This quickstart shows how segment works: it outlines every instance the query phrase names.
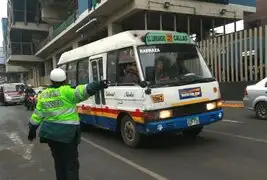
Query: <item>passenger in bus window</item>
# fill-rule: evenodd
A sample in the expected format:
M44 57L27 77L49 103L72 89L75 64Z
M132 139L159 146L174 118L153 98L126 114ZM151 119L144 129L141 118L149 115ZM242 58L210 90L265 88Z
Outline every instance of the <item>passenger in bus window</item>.
M129 84L132 83L137 84L139 82L139 78L137 68L136 63L131 63L127 65L125 73L126 73L125 77L124 78L123 83Z
M156 81L162 81L169 80L169 75L168 77L167 72L168 66L167 68L169 61L169 59L163 56L160 56L160 57L156 59L155 71L156 77Z

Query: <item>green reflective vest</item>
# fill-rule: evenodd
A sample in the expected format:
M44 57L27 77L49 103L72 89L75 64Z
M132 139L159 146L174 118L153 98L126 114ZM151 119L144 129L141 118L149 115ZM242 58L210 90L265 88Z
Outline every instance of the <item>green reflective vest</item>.
M86 85L79 85L74 89L67 85L62 86L58 87L52 87L48 88L40 94L39 93L36 109L31 117L30 124L36 126L41 125L39 136L41 139L45 139L62 142L68 143L73 141L77 136L79 140L80 134L80 121L78 113L76 111L76 104L87 99L96 93L100 90L100 83L93 83ZM88 93L88 89L90 90Z

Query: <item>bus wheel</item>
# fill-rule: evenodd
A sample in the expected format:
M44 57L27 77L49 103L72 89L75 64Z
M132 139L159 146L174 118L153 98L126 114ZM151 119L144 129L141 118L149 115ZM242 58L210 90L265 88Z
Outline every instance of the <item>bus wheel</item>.
M134 121L132 120L130 116L124 116L121 121L121 126L120 131L121 129L121 135L123 140L125 144L131 147L135 148L139 146L141 141L141 135L140 133L136 131L136 125Z
M190 138L196 138L196 136L197 136L202 132L203 128L202 125L201 127L197 127L185 130L182 132L183 136Z

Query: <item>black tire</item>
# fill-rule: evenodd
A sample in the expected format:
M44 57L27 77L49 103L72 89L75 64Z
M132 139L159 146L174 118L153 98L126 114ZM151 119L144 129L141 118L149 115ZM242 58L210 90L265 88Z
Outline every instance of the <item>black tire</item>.
M121 124L120 128L121 136L123 140L123 141L126 145L130 147L135 148L139 147L141 143L141 137L142 135L138 132L136 130L136 124L132 119L130 116L124 116L121 120Z
M267 102L261 102L257 103L257 104L255 108L256 115L258 119L263 120L267 120Z
M195 138L202 132L203 128L202 126L200 127L196 127L185 130L182 132L183 136L190 138Z

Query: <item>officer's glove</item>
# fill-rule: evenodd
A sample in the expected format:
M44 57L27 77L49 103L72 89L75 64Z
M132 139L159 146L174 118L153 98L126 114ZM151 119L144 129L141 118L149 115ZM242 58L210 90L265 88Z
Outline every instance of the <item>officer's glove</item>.
M89 96L93 96L94 95L102 89L104 89L108 88L109 84L107 80L102 80L98 82L94 82L87 84L86 89Z
M28 139L29 141L33 141L36 137L36 133L38 126L32 125L30 122L29 124L29 128Z
M107 89L109 86L110 82L107 80L101 80L100 83L101 88L103 89Z

